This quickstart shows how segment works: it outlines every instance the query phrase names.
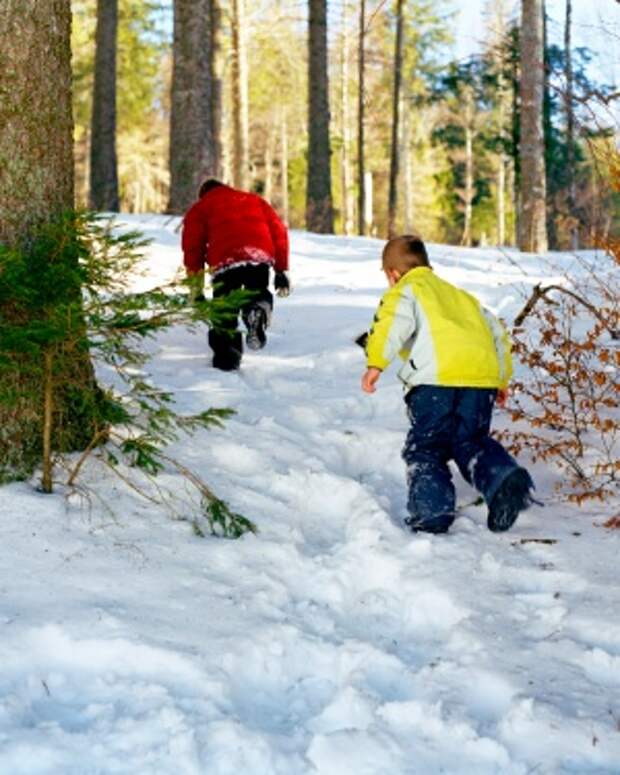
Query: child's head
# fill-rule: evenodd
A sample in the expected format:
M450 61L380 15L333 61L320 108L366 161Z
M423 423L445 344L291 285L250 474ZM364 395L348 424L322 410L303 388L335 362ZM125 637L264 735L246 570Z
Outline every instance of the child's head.
M382 257L383 269L390 280L399 279L412 269L418 267L430 267L428 256L424 243L417 235L403 235L389 240L384 248Z

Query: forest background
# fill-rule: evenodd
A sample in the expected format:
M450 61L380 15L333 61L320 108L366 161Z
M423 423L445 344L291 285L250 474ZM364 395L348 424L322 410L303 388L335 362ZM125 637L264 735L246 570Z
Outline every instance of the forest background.
M506 0L468 4L467 13L448 0L412 0L365 3L363 83L360 87L360 3L339 1L328 4L328 62L333 228L336 233L387 235L389 231L416 231L429 241L468 245L516 245L519 190L519 4ZM255 1L223 0L219 3L214 74L220 102L219 143L221 148L220 171L225 181L262 192L292 228L307 228L309 117L307 4L288 0ZM546 216L549 247L559 249L591 246L618 227L618 201L609 182L607 161L615 144L614 102L607 99L614 92L616 27L596 4L576 7L567 45L566 2L555 1L546 6L544 130L546 174ZM173 4L134 0L119 0L116 100L116 139L119 209L128 212L164 212L170 209L170 134ZM73 0L73 52L76 182L78 204L89 203L93 91L97 0ZM398 147L397 200L390 224L390 174L394 142ZM363 161L364 199L360 199L359 138L360 88L364 114ZM394 141L394 73L400 71L398 133ZM396 63L399 12L402 19L401 62ZM566 98L568 65L572 78L570 103Z

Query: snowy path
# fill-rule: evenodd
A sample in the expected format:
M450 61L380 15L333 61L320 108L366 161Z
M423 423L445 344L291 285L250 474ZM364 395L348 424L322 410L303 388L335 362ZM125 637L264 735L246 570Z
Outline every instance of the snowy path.
M405 495L400 449L406 428L401 392L393 374L385 375L376 397L363 396L358 386L364 359L350 339L366 327L383 285L378 266L379 242L294 235L294 296L278 303L267 350L246 355L240 374L222 374L209 368L204 335L174 330L154 343L153 372L160 386L173 390L183 411L228 405L239 412L225 427L176 446L175 454L200 473L240 511L256 521L261 531L238 542L202 540L119 489L116 481L102 480L100 488L116 516L94 507L90 513L38 494L25 484L0 489L3 565L0 580L0 775L128 773L207 775L375 775L620 773L620 598L617 585L619 535L592 526L599 515L552 504L529 511L507 535L487 532L484 507L471 506L475 493L458 482L462 513L449 536L410 536L401 527ZM436 248L431 253L439 273L472 290L501 315L513 316L521 301L515 286L524 275L496 252ZM170 276L179 259L172 227L156 217L133 222L156 236L150 267L154 279ZM540 494L549 499L553 475L535 469ZM538 279L534 263L524 264L530 284Z

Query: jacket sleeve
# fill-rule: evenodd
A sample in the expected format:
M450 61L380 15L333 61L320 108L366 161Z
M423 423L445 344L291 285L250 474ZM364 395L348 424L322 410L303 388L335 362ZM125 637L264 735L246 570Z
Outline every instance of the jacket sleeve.
M411 288L406 285L397 284L385 293L375 315L366 346L367 366L384 370L389 364L400 352L415 333L416 325L414 310L415 306Z
M482 311L486 319L491 331L498 360L499 370L500 389L505 389L508 385L513 373L512 367L511 348L511 342L507 330L494 314L482 306Z
M274 250L275 270L279 272L287 271L289 267L289 244L288 231L285 225L268 202L262 200L263 209L274 246Z
M183 259L186 270L188 274L194 274L204 269L207 251L208 235L207 225L204 216L196 202L189 210L185 216L183 224L182 241Z

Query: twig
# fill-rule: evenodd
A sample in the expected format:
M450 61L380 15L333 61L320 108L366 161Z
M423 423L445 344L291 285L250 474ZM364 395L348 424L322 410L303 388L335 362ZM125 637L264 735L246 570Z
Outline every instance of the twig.
M526 303L514 320L514 326L518 327L521 326L525 319L533 310L538 301L542 298L546 298L547 294L551 291L559 291L569 296L586 308L601 324L608 332L613 340L620 339L620 333L618 330L609 328L606 320L595 307L583 298L574 292L562 286L553 284L548 286L542 287L539 282L533 289L530 297Z

